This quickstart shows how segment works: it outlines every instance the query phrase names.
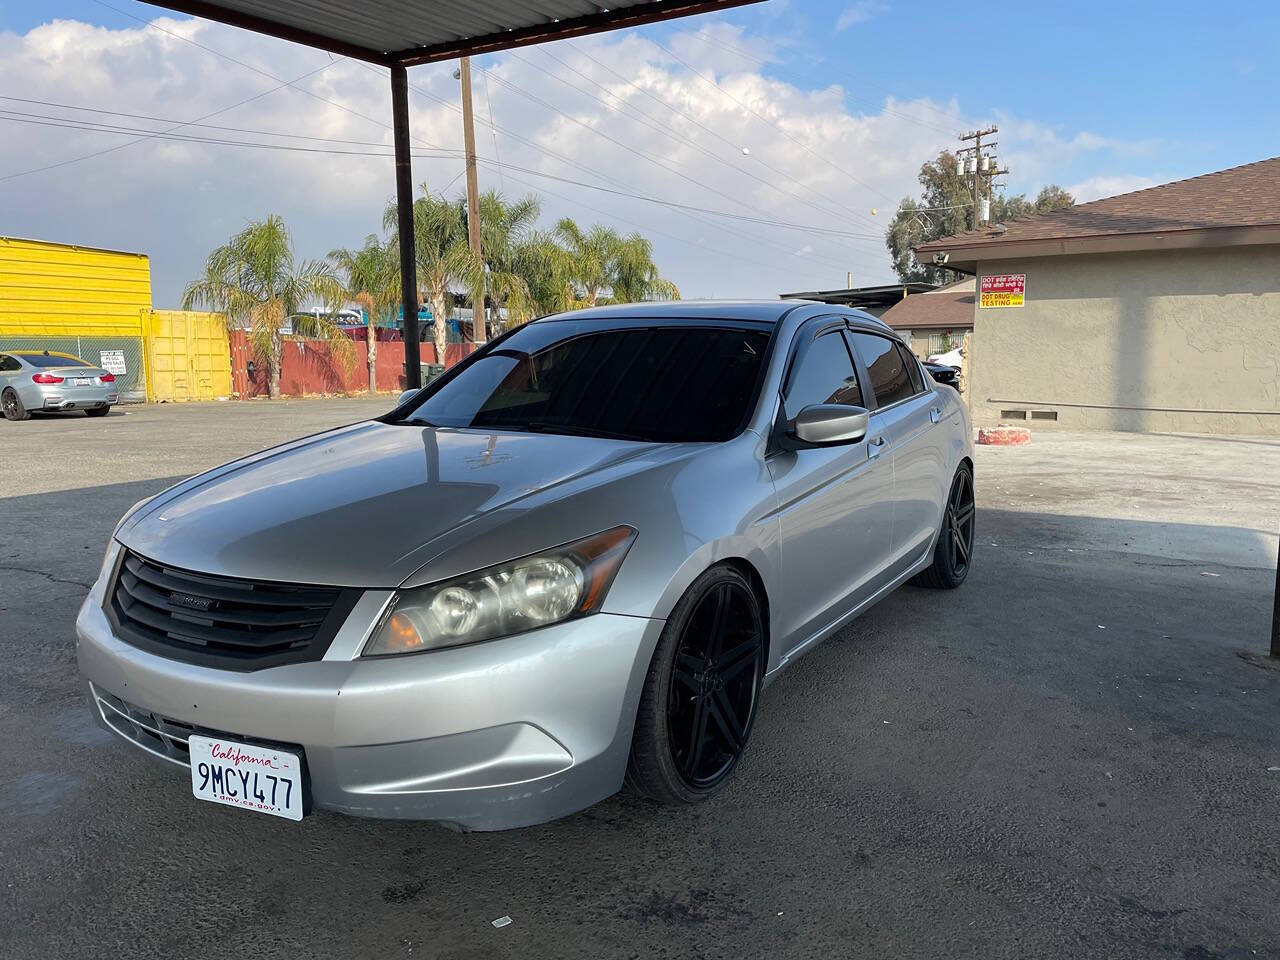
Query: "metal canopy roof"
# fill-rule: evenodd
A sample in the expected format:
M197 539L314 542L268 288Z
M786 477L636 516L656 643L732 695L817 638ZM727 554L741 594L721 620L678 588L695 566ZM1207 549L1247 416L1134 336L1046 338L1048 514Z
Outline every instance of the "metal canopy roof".
M608 6L586 0L344 0L146 0L151 4L379 64L410 66L703 13L753 3L760 0L612 0Z

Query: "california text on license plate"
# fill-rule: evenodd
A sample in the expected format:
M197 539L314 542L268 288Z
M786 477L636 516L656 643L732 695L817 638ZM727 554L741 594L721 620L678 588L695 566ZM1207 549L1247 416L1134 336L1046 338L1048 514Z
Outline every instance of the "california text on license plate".
M192 735L188 739L193 795L200 799L295 820L303 819L302 783L303 773L301 760L296 754L229 740Z

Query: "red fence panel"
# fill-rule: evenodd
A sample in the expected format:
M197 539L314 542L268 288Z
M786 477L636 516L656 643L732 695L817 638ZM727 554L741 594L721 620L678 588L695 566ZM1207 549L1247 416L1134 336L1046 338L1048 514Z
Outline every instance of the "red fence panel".
M368 389L367 343L362 341L353 342L353 360L349 368L334 356L331 347L325 341L286 339L283 345L281 372L281 393L286 396L363 393ZM266 363L254 355L246 330L230 330L229 334L233 394L240 399L270 395ZM404 363L404 343L400 341L378 341L376 357L376 388L383 392L398 392L405 388ZM450 367L475 350L475 343L449 343L446 352L446 364ZM422 363L435 363L435 345L427 341L421 345Z

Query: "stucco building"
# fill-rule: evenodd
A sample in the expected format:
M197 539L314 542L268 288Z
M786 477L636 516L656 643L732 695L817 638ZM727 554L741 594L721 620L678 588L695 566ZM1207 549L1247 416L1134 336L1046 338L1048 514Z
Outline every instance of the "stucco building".
M944 353L961 346L962 342L974 325L975 279L969 278L959 282L905 296L882 314L881 318L908 340L913 351L922 359L934 354Z
M947 257L946 266L975 276L974 330L969 365L971 407L977 423L1017 422L1085 429L1280 435L1280 157L1097 201L1003 225L988 226L916 248L922 263Z

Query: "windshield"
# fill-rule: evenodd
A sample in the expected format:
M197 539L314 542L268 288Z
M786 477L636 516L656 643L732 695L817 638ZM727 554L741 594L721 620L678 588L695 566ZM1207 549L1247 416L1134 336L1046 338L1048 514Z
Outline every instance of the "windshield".
M670 326L630 328L583 332L581 324L555 323L527 326L449 381L405 419L440 426L562 433L657 442L710 442L730 439L744 429L769 336L762 330ZM547 343L547 333L559 333L562 327L566 335Z
M48 355L40 354L20 354L21 359L35 367L66 367L89 366L85 361L75 358L53 354Z

